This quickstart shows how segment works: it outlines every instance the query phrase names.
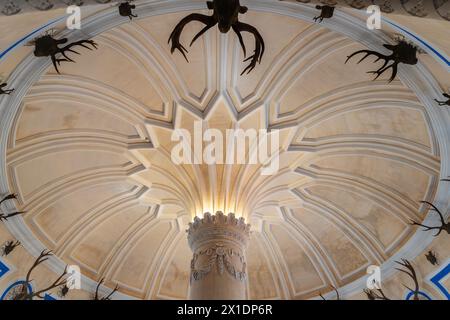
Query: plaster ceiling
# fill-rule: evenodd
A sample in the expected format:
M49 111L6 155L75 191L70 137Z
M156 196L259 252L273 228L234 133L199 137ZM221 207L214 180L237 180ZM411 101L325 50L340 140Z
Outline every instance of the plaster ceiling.
M190 48L188 65L180 54L171 55L167 43L171 29L187 12L182 11L146 17L110 29L94 37L99 46L97 51L83 51L74 64L62 64L60 76L50 66L24 93L10 131L6 160L10 188L20 194L21 207L26 211L24 222L38 240L66 263L80 265L84 275L94 280L105 277L109 286L118 283L122 293L138 298L187 298L190 254L185 235L186 226L196 213L219 210L243 216L254 226L248 253L249 298L281 298L304 299L349 284L365 275L367 265L384 263L401 249L417 231L407 223L411 219L424 220L426 211L417 200L434 200L441 168L438 139L430 119L430 113L412 90L398 79L390 84L384 79L375 80L365 71L373 69L372 61L344 65L346 56L364 46L340 32L299 19L274 13L249 11L241 20L256 26L264 36L268 48L261 64L248 76L238 76L244 67L242 54L235 35L222 36L213 28ZM280 129L280 171L274 176L260 176L258 165L174 165L169 158L174 143L170 138L174 128L191 129L196 120L202 120L205 127L224 129L231 128ZM182 40L187 44L201 26L193 22L185 28ZM405 76L407 68L399 70Z

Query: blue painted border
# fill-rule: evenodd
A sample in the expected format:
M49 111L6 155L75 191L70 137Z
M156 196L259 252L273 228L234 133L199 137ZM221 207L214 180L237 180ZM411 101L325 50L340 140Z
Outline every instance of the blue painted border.
M424 297L428 299L426 300L433 300L428 294L422 291L419 291L418 294L419 295ZM413 291L409 291L405 298L405 300L409 300L413 297L414 293Z
M7 294L13 287L18 285L21 284L25 283L25 281L24 280L20 280L13 283L5 290L0 298L0 300L4 300L4 298ZM31 284L28 284L28 289L31 293L32 288Z
M24 280L20 280L13 283L5 290L0 298L0 300L4 300L5 297L12 288L20 284L26 283L25 282ZM51 295L47 293L45 293L43 301L44 300L50 301L54 300L58 300L56 298ZM32 288L31 284L28 284L28 289L31 293Z
M14 43L9 47L5 50L0 53L0 60L6 56L9 53L25 42L38 33L42 31L52 25L62 21L64 19L66 19L66 16L62 16L48 23L33 31L29 34Z
M44 300L48 301L57 300L57 299L50 295L46 293L44 296Z
M440 59L448 66L450 66L450 62L447 58L428 43L411 32L400 26L386 19L383 19L385 22L397 28L415 39L424 46L430 50Z
M1 261L3 260L0 260L0 278L4 276L4 275L10 271L10 269L6 264Z
M447 299L448 300L450 300L450 293L448 290L440 281L444 278L449 275L450 271L450 263L448 263L446 267L442 268L437 274L433 276L430 280L443 294Z

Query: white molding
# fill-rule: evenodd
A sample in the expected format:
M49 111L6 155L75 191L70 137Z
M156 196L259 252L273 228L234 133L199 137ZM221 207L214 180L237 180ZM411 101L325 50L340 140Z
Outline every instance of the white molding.
M437 107L433 99L441 94L441 89L436 81L423 64L419 63L416 67L400 66L399 71L399 77L403 83L413 90L425 107L438 142L441 159L441 166L440 171L443 176L450 176L450 112L442 108ZM21 103L31 86L40 79L50 65L50 59L38 59L30 55L19 64L12 74L8 82L10 86L16 88L15 95L3 97L0 102L0 193L8 190L8 177L6 163L6 152L10 130ZM349 37L371 49L380 49L381 45L391 41L390 37L381 31L371 32L367 30L364 22L358 20L342 11L337 11L334 18L324 22L322 26ZM275 13L297 19L309 21L317 14L316 10L310 6L297 3L281 3L277 1L257 0L249 0L245 2L254 11ZM82 38L91 38L129 21L117 18L116 8L110 8L86 19L83 31L71 31L64 34L74 40ZM412 259L422 252L433 240L432 235L418 230L410 240L395 254L381 265L383 274L388 277L394 273L394 261L403 258ZM191 10L204 9L204 1L173 0L169 2L145 3L140 5L137 12L140 19L163 14ZM23 243L25 247L33 256L37 256L43 248L42 244L33 234L21 217L5 223L7 227L15 237ZM449 186L439 183L434 201L448 216ZM339 289L342 296L348 296L361 291L365 285L365 276ZM60 272L64 267L64 262L55 257L50 260L48 264L53 271ZM96 283L83 275L83 288L94 293ZM127 295L118 292L116 298L127 299L135 299ZM424 223L432 221L434 217L429 214ZM415 41L407 35L408 40Z

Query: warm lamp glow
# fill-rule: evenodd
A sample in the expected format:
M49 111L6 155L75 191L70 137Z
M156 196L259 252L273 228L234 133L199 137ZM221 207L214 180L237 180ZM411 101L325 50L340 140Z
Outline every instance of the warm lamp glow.
M203 218L205 213L208 212L212 214L214 214L217 212L221 212L225 214L226 215L228 215L228 213L234 213L235 217L238 218L243 217L242 213L240 211L236 212L228 211L221 208L215 208L212 206L210 207L205 207L203 211L204 212L199 212L194 214L192 218L197 217L201 219Z

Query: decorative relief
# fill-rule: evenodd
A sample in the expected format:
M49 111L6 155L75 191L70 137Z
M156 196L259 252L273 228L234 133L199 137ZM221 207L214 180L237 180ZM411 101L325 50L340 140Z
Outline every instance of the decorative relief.
M21 10L21 8L11 0L7 0L2 9L2 13L7 16L16 14L20 12Z
M398 33L394 33L391 37L393 41L398 43L400 42L404 42L416 48L418 53L421 54L427 54L427 52L423 49L422 48L417 46L417 44L412 41L408 40L403 34Z
M35 8L42 11L49 10L53 8L53 5L50 0L29 0L28 3Z
M75 5L80 6L84 4L84 1L82 0L62 0L65 4L70 5Z
M218 243L208 248L194 253L191 263L191 276L190 281L202 279L212 271L215 265L217 268L217 272L221 275L223 275L225 270L233 277L237 280L242 281L246 281L246 263L243 254L231 248L226 248L222 243ZM203 257L208 261L204 266L196 267L199 257ZM236 267L233 262L238 260L241 266Z
M17 14L22 11L22 9L29 11L34 9L44 11L49 10L57 6L61 6L63 4L68 6L73 5L80 6L84 4L103 4L108 3L112 0L7 0L1 9L1 12L5 15L12 15Z
M250 233L250 225L245 223L245 218L236 218L234 214L230 212L227 216L218 210L214 216L210 212L205 213L202 219L195 217L193 223L189 223L189 228L187 231L189 244L194 253L199 244L197 243L210 240L216 240L223 237L233 239L239 242L244 248L247 244Z
M226 217L220 210L214 215L208 212L204 214L204 218L200 219L200 218L196 216L193 223L189 223L189 227L188 234L191 235L201 226L209 224L216 225L224 225L235 226L242 230L245 233L249 235L250 225L245 223L245 219L241 217L238 220L233 213L229 213Z
M409 1L411 0L401 0L402 5L405 10L410 14L417 17L424 17L428 16L428 12L424 6L423 0ZM407 5L410 3L410 6Z
M13 300L20 294L24 292L25 286L27 292L31 294L32 290L31 284L25 282L27 281L20 280L18 281L17 281L12 284L5 290L0 298L0 300Z
M363 9L370 5L371 3L369 1L359 0L346 0L346 3L353 8L359 9Z
M302 0L296 0L297 2L302 3L323 4L337 6L349 7L361 10L365 10L366 7L373 4L379 5L382 11L386 13L404 14L419 17L433 18L450 20L450 13L448 4L448 0L403 0L399 1L387 0ZM0 8L1 12L6 15L12 15L20 13L21 11L40 10L47 10L64 5L80 5L101 4L110 3L112 0L23 0L8 0Z
M216 268L217 273L222 275L226 272L237 280L242 281L246 281L246 264L244 252L249 240L250 232L250 225L245 223L245 218L236 218L232 212L226 216L222 212L218 211L215 215L209 213L205 213L202 219L195 217L194 222L189 224L188 235L188 241L191 248L194 253L191 262L191 276L190 281L198 280L202 279Z

